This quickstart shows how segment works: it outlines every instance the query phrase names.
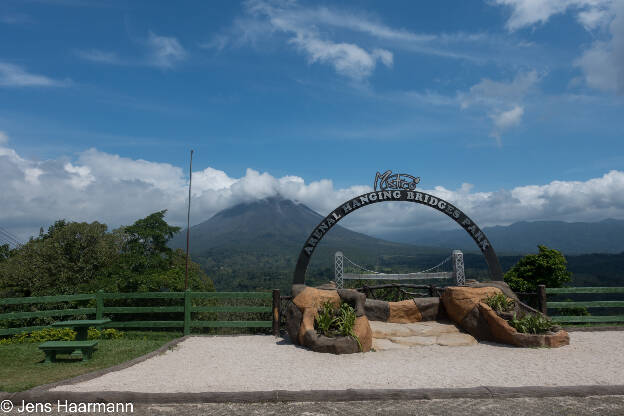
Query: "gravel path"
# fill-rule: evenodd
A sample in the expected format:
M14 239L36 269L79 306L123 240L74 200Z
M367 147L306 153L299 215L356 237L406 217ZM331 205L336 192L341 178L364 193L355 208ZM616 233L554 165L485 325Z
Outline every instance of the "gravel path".
M173 350L123 370L109 373L95 379L72 385L58 386L52 390L85 392L90 391L124 391L153 393L166 392L213 392L288 390L318 390L360 388L447 388L487 386L513 387L522 386L624 385L624 331L612 332L571 332L571 345L555 349L525 349L486 343L471 346L455 347L433 345L406 349L337 356L312 352L271 336L192 337L182 342Z
M308 402L264 403L208 403L186 404L138 404L134 406L133 416L193 416L200 415L223 416L245 416L256 415L279 416L331 416L335 415L348 416L376 415L385 416L445 416L450 415L493 416L561 416L565 415L584 416L620 416L624 414L624 396L600 396L596 397L568 397L488 399L407 400L395 401ZM28 413L33 416L64 415L76 415L66 412L58 412L54 407L52 412L42 412ZM6 414L15 416L25 414L14 411ZM103 413L82 413L80 415L100 415ZM126 416L129 413L108 413Z

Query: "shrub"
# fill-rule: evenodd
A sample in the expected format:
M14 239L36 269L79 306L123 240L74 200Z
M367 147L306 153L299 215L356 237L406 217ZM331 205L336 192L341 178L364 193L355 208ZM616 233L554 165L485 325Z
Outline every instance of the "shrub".
M513 310L515 301L501 293L497 294L492 296L487 297L484 301L487 305L493 309L497 313L508 312Z
M113 328L109 328L101 330L97 330L99 329L92 327L88 329L88 339L118 339L124 337L124 332L117 330Z
M515 318L509 321L509 324L517 330L517 331L522 333L539 334L547 332L553 327L553 323L547 318L539 314L528 314L523 317L519 319Z
M0 339L0 345L31 343L40 343L48 341L70 341L75 340L76 332L69 328L46 328L36 331L20 333L4 339ZM124 333L115 329L107 329L99 330L95 328L89 328L88 333L88 339L117 339L123 337Z
M20 333L8 338L0 339L0 345L28 343L37 343L49 341L70 341L75 339L76 333L72 329L66 328L46 328L36 331Z
M538 254L530 254L520 259L504 276L504 281L516 292L528 292L535 291L538 285L543 284L549 287L561 287L566 283L571 282L571 274L567 269L567 262L563 254L557 250L549 248L543 245L538 245Z
M557 315L564 316L589 316L591 315L586 307L578 306L580 307L572 307L562 308L558 309ZM564 302L571 302L574 300L567 298L569 299L564 300Z

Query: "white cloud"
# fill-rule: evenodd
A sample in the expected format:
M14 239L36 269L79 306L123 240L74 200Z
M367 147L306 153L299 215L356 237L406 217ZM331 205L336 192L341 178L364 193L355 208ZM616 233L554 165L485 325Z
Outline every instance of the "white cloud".
M593 30L598 28L607 24L611 17L608 9L600 8L592 8L587 10L579 12L577 16L578 21L588 30Z
M431 55L444 58L466 60L483 64L494 61L506 65L535 65L536 54L540 54L538 46L492 33L417 33L401 27L392 27L384 23L375 14L334 2L329 6L319 6L309 2L300 2L296 0L248 0L243 3L244 14L234 20L232 26L214 35L209 41L200 43L200 47L220 52L227 47L238 47L250 44L260 50L276 50L271 41L285 41L296 47L311 62L317 62L333 66L337 72L358 81L368 77L374 72L378 63L390 67L394 64L396 50L414 54ZM546 64L542 58L538 61Z
M64 157L54 160L39 161L24 159L6 145L6 140L0 148L0 202L0 225L25 240L38 232L40 225L45 228L60 218L76 221L101 221L112 227L131 223L157 210L168 209L167 221L177 225L184 225L186 217L187 180L183 169L170 164L130 159L90 149L82 153L74 160ZM522 220L542 220L593 221L611 217L624 219L624 171L612 171L600 177L584 181L554 181L548 184L529 185L493 192L477 192L468 183L455 190L438 186L423 190L452 202L483 226L511 223ZM356 185L345 188L336 188L331 180L325 179L308 183L298 176L277 177L250 169L240 178L230 177L224 172L210 167L193 173L193 200L191 217L194 223L204 221L219 211L239 203L277 195L299 201L324 215L351 197L370 191L370 185ZM454 227L442 213L412 204L391 203L366 207L345 219L344 224L355 230L370 234L389 234L396 230L417 229L423 227Z
M388 50L376 47L369 50L352 42L338 42L330 39L328 35L320 32L319 25L336 25L353 30L379 31L379 28L365 27L358 27L354 18L348 19L341 24L334 14L327 9L307 9L299 7L295 2L282 2L257 0L246 2L246 11L252 18L260 21L252 21L248 19L238 22L237 26L245 39L252 42L259 36L265 36L271 33L282 33L288 35L288 42L306 55L310 63L323 63L331 65L338 73L357 81L361 81L371 75L379 62L388 67L393 65L393 54ZM215 45L224 45L222 35Z
M31 74L21 67L16 65L3 62L0 62L0 87L57 87L66 86L70 84L69 80L62 81L53 79L43 75Z
M497 127L503 129L519 124L523 115L524 111L523 107L519 106L515 106L515 107L508 111L502 112L492 117Z
M150 50L151 62L156 66L165 68L169 68L173 66L177 63L186 59L187 53L178 40L174 37L170 37L157 35L150 31L147 40L147 44Z
M124 65L153 66L168 69L187 59L189 54L177 39L178 38L158 35L150 31L147 38L141 40L140 42L145 49L138 57L121 57L116 52L99 50L100 49L80 50L76 51L77 56L88 61L113 65Z
M92 49L87 51L82 50L76 51L77 55L83 59L94 62L101 63L112 64L116 64L120 65L125 63L113 52L109 52L96 49Z
M337 43L322 40L313 36L296 34L298 35L289 41L296 45L302 50L306 52L311 63L317 62L328 63L332 65L337 72L355 80L361 80L370 76L375 68L377 61L380 60L387 66L392 66L392 53L388 51L377 49L371 54L362 48L354 44L346 43Z
M624 93L624 1L618 0L495 0L496 4L510 7L512 12L506 26L511 31L537 24L545 24L551 16L569 11L576 13L576 19L587 30L592 32L592 36L596 39L573 64L583 71L586 83L589 87L608 92Z
M608 38L605 40L597 40L575 61L575 65L583 71L587 85L598 90L614 92L620 94L624 93L624 2L620 1L613 4L611 11L612 17L608 25Z
M508 82L502 81L496 81L486 78L483 79L478 83L471 87L468 93L460 93L459 98L462 108L467 108L474 105L478 105L497 106L506 104L510 102L516 102L522 100L538 82L541 78L537 71L533 70L526 72L519 72L514 79Z
M63 166L65 171L70 174L68 181L73 187L79 190L84 190L87 186L95 181L95 177L91 173L91 169L87 166L75 166L68 162ZM28 170L31 172L35 171L37 176L35 177L38 183L38 177L44 172L40 169L36 168L32 168Z
M508 82L483 79L478 83L470 88L468 92L458 94L458 100L462 109L475 107L486 111L493 123L493 128L490 135L496 139L498 144L501 145L501 135L511 128L519 125L524 114L525 108L523 104L524 98L534 90L541 77L535 70L531 71L518 73L512 81Z
M494 113L490 114L490 118L494 121L494 129L491 134L497 141L498 144L501 145L501 136L502 132L520 124L522 117L524 113L524 107L516 105L511 109L507 111L501 111Z
M508 6L512 12L506 24L507 28L511 31L536 24L544 24L554 15L564 13L571 9L577 12L577 19L587 28L593 28L602 21L607 20L608 8L615 0L494 0L494 3L499 5Z

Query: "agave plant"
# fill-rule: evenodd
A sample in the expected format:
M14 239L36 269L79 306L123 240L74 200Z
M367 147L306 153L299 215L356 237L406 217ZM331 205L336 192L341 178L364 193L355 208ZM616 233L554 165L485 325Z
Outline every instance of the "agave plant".
M508 322L513 327L519 332L524 333L538 334L548 332L553 326L552 321L545 317L539 314L528 314L523 317L518 319L514 318Z
M331 302L327 301L322 304L320 309L315 319L316 326L317 330L321 332L324 336L331 336L331 330L338 320L334 312L334 308Z
M354 308L347 303L342 303L339 312L337 323L338 329L340 334L344 336L349 336L355 339L358 344L360 351L362 350L362 346L359 339L354 331L356 317Z
M499 293L492 296L487 297L484 301L487 305L491 307L496 313L500 314L504 312L508 312L513 310L514 306L514 300L508 297L501 293Z

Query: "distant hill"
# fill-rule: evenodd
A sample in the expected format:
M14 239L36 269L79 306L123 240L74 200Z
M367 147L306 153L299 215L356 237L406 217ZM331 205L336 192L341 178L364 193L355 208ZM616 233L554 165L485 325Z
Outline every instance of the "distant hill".
M190 231L190 251L192 258L203 266L219 290L244 290L269 287L289 288L292 281L292 275L297 257L306 239L324 217L306 206L283 198L274 197L237 205L218 213L206 221L192 227ZM313 256L308 273L313 282L315 276L327 281L328 277L333 278L333 259L335 251L343 250L351 259L373 265L382 256L411 256L413 265L433 266L450 254L449 250L386 241L349 230L337 224L322 240ZM181 231L172 240L169 246L186 249L186 231Z
M323 217L305 205L281 198L270 198L238 205L218 213L206 221L191 228L191 257L203 267L219 291L241 291L280 288L288 294L297 257L307 237ZM574 255L574 253L597 252L613 253L624 250L622 242L624 221L607 220L597 223L530 222L517 223L507 227L484 228L498 253L503 271L508 270L523 254L536 252L538 242L562 250L566 257L576 285L624 285L624 254L596 254ZM358 233L337 225L320 243L311 261L306 282L312 285L326 282L334 277L334 252L341 249L349 258L370 269L387 272L412 272L433 266L449 255L451 247L465 250L466 273L469 278L488 279L487 264L465 232L461 230L440 232L418 240L422 245L392 242ZM171 242L172 247L186 248L186 231L181 231ZM432 248L423 244L439 245Z
M537 251L537 244L544 244L549 247L558 249L567 255L598 253L619 253L624 252L624 220L607 219L602 221L593 223L583 222L541 221L529 222L519 222L506 226L483 227L483 230L498 254L524 254ZM478 251L478 249L466 232L458 228L457 230L420 232L415 238L414 232L406 236L397 235L384 237L391 239L408 243L442 247L451 247L467 251Z
M240 204L221 211L206 221L191 227L190 240L190 253L196 255L201 255L214 248L252 248L261 250L271 246L283 248L292 246L298 252L309 235L324 217L303 204L279 197L270 197L262 200ZM345 249L356 247L360 250L399 250L429 252L439 252L439 250L426 247L419 247L409 244L386 241L353 231L337 225L322 239L322 245ZM182 231L173 238L170 245L175 248L186 248L186 231Z

